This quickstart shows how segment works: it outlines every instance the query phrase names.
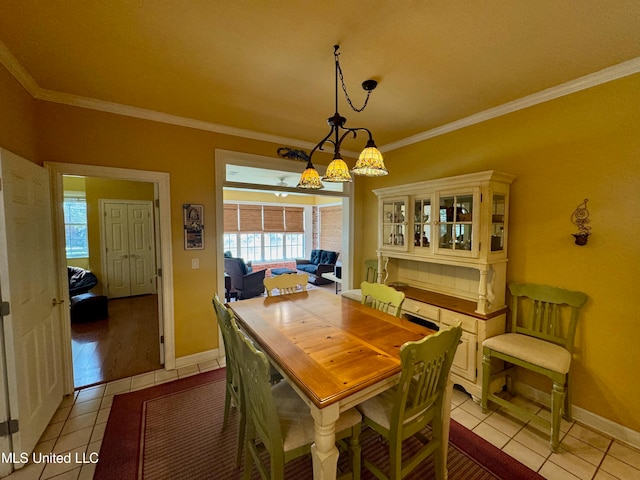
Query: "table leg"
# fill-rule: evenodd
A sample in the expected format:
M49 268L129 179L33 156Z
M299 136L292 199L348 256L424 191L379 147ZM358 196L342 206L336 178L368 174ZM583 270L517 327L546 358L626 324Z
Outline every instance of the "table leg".
M311 408L311 413L314 419L315 433L315 441L311 448L313 467L313 480L335 480L337 475L337 467L339 452L335 444L335 425L339 415L339 406L335 404L320 410L313 406Z

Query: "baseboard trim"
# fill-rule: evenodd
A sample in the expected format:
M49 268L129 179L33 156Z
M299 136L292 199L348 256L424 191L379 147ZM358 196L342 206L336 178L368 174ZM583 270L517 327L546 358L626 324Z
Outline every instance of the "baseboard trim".
M573 405L572 412L574 420L584 424L623 443L627 444L637 449L640 449L640 432L635 431L625 426L612 421L580 407ZM525 397L546 405L550 404L550 394L534 388L524 383L516 382L515 387L517 391Z
M194 354L176 358L175 361L176 369L207 362L214 360L218 360L220 357L220 353L218 348Z

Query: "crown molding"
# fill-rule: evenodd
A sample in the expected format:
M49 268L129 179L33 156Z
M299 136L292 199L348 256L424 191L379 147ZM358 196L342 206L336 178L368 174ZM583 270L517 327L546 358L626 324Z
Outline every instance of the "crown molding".
M308 142L254 131L237 128L156 111L92 98L80 96L39 88L34 97L40 100L83 108L152 121L206 131L262 141L311 149L314 145Z
M8 49L4 43L0 40L0 61L5 67L24 88L35 98L40 88L34 79L18 61Z
M206 131L273 143L311 149L316 145L305 141L238 128L111 102L54 91L41 88L33 78L22 66L4 44L0 40L0 61L34 98L45 101L95 110ZM632 59L565 83L541 91L418 134L378 147L383 152L388 152L489 120L504 115L631 75L640 73L640 56ZM359 152L343 151L346 156L357 157Z
M504 115L555 99L605 83L635 74L640 72L640 56L636 58L562 84L541 91L461 119L380 147L381 151L386 152L394 150L445 134Z

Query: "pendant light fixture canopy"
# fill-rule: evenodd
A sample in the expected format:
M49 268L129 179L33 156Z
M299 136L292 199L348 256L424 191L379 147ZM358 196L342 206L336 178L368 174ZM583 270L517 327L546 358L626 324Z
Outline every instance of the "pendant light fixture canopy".
M368 129L362 127L348 128L344 126L346 119L338 113L338 78L342 83L342 87L348 103L354 111L360 112L365 109L372 91L376 88L377 84L376 80L367 80L361 84L367 95L362 108L355 108L347 93L339 60L338 45L334 45L335 74L335 114L327 120L330 127L329 133L311 150L306 168L301 178L297 188L316 189L323 188L322 181L333 182L351 182L352 178L348 168L340 153L340 149L343 139L349 135L356 137L359 131L365 131L369 138L365 148L360 155L355 167L352 171L353 174L367 176L380 176L389 174L384 164L382 155L376 146L371 133ZM316 150L323 150L326 143L334 145L334 157L321 180L311 161L311 157Z

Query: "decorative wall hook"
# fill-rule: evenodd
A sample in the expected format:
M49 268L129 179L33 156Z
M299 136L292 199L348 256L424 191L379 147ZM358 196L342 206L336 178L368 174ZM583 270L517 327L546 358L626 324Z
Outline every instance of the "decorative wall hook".
M280 157L285 158L298 160L305 161L309 161L309 154L303 150L290 148L291 147L282 147L277 149L277 152Z
M589 213L587 206L588 199L585 199L576 209L572 214L571 220L578 228L579 232L571 235L575 238L575 244L581 246L586 245L590 232L591 228L588 224L590 223L589 217Z

